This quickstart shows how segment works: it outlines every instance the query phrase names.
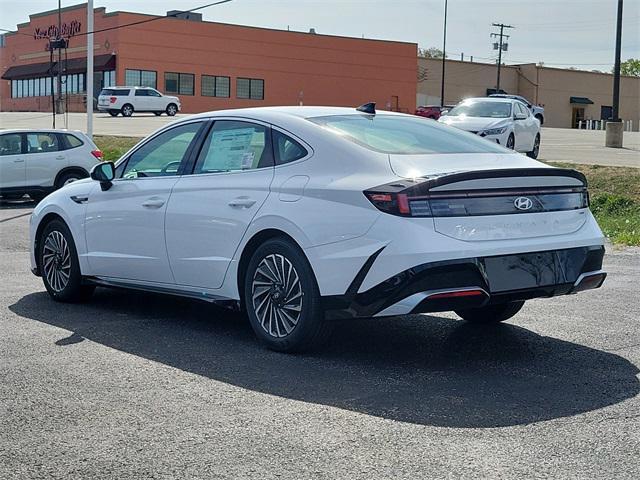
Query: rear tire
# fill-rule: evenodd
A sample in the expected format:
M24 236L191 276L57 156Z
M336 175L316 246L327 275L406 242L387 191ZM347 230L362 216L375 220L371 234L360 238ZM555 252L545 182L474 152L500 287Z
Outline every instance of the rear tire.
M538 133L534 141L533 150L529 152L527 152L527 156L536 160L539 154L540 140L540 136Z
M131 117L134 111L134 110L133 106L129 104L124 104L121 110L123 117Z
M161 111L157 111L153 112L156 116L161 116L163 112Z
M56 189L62 188L64 186L68 184L86 177L87 176L79 172L70 172L60 176L57 180L55 185Z
M38 240L38 256L40 270L45 287L52 298L57 301L64 302L79 302L87 300L95 290L95 286L89 285L83 285L79 264L77 252L73 238L66 224L62 221L56 219L48 223L44 228Z
M482 324L492 324L504 321L512 317L518 313L524 305L525 301L517 301L506 303L493 305L482 307L465 309L463 310L456 310L455 313L466 321L471 323Z
M310 264L297 245L284 238L275 238L266 241L255 250L249 262L244 278L244 290L243 301L251 326L261 343L270 349L282 352L301 352L316 348L327 340L332 330L332 325L325 321L318 286Z

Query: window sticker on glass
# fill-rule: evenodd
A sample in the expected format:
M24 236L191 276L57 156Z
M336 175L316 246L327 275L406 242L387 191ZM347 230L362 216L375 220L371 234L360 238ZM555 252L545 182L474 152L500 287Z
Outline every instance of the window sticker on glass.
M256 157L252 147L254 136L263 137L264 132L256 132L252 126L248 128L232 129L212 132L210 146L202 170L207 171L221 171L238 170L255 168L254 162Z

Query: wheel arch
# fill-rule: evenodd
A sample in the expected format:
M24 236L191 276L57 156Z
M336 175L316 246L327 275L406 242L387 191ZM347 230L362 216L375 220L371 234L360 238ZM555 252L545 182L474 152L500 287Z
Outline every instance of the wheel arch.
M261 244L270 239L279 237L291 241L300 251L306 257L300 244L290 235L284 231L276 228L268 228L255 233L244 246L238 261L238 266L236 276L236 284L241 304L242 305L244 290L244 279L248 265L252 255Z
M50 212L45 214L38 224L35 234L33 242L33 251L38 272L39 275L42 275L40 260L38 253L40 246L40 238L44 229L51 221L55 220L59 220L69 227L67 223L62 216L55 212Z
M90 173L83 168L78 166L69 166L60 170L57 174L55 178L54 185L55 188L59 188L58 184L61 178L65 175L69 173L78 173L82 175L82 178L88 178Z

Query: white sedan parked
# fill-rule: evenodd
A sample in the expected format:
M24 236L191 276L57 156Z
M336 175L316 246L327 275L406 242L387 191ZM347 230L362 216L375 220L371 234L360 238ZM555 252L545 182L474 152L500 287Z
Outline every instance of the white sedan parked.
M511 149L524 153L535 159L539 155L540 137L540 122L532 114L526 106L517 100L505 98L483 98L470 98L461 102L439 119L439 122L473 133Z
M102 160L102 153L90 138L80 131L62 130L35 130L27 129L21 130L14 129L0 131L0 196L5 199L19 198L28 193L36 202L52 191L74 181L87 177L95 164Z
M46 289L55 301L79 301L88 298L97 286L121 287L242 305L257 337L271 349L289 351L306 349L327 338L331 328L351 318L453 310L465 320L478 323L500 322L514 316L528 299L562 295L599 287L603 281L604 238L589 209L585 177L577 171L550 167L468 133L410 115L379 111L370 104L359 109L323 107L279 107L218 111L191 116L160 129L123 156L116 165L106 162L95 166L89 179L72 183L46 198L33 212L30 231L32 271L43 278Z

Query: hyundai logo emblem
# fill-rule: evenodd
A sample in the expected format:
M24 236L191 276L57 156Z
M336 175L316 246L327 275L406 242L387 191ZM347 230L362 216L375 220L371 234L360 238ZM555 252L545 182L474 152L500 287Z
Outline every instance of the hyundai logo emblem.
M520 196L522 197L517 197L514 201L514 206L519 210L520 210L524 211L529 210L533 207L533 203L531 199L527 197L524 197Z

